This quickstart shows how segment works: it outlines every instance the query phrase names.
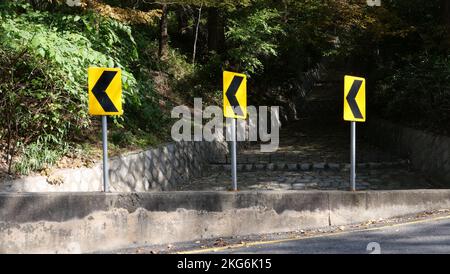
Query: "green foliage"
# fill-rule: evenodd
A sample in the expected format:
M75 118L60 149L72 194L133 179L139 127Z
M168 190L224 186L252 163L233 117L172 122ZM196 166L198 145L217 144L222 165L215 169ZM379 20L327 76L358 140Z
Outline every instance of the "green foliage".
M150 134L145 131L137 130L133 132L129 131L124 132L122 131L111 131L111 147L113 151L116 148L133 147L145 149L151 146L156 145L160 143L160 138L154 135L155 134Z
M387 76L379 80L374 99L376 100L375 107L384 117L411 125L429 129L441 133L450 134L450 127L441 125L450 125L450 56L444 57L424 54L422 55L415 55L408 58L404 57L404 64L397 67L391 70L385 70Z
M54 165L68 150L67 146L60 147L56 150L44 142L37 141L26 146L22 147L21 157L20 161L16 162L14 166L14 171L18 174L25 175L30 173L34 171L38 171L42 170L47 167Z
M261 9L245 15L238 19L230 19L227 31L225 35L230 48L228 52L232 66L238 71L246 72L250 74L254 74L262 71L264 67L262 59L272 56L277 56L277 38L283 31L279 23L280 13L274 9Z
M96 66L119 67L123 69L122 77L124 93L124 97L133 102L139 102L136 78L121 62L126 60L131 66L133 60L137 58L136 48L128 46L118 46L119 42L123 45L135 45L130 29L110 19L101 19L93 14L81 15L67 15L55 14L27 9L25 13L19 15L14 13L4 15L0 28L0 41L3 45L7 45L16 51L20 51L24 46L32 54L48 60L56 69L65 75L66 81L62 86L73 103L65 106L79 118L75 129L80 129L89 125L89 118L87 114L87 95L86 90L87 82L86 71L89 66Z
M10 140L7 154L14 155L19 147L25 154L30 145L42 141L49 150L56 149L74 138L78 139L92 123L87 111L87 67L94 66L117 67L122 68L122 83L125 113L124 117L114 118L114 122L117 127L140 125L147 130L160 133L166 119L158 104L158 95L154 92L149 72L148 63L144 62L140 66L139 51L131 27L114 20L102 17L92 12L73 14L69 12L50 12L31 9L29 4L23 4L19 1L0 5L0 30L1 104L8 107L10 115L3 113L0 122L0 133L2 137L7 136ZM33 164L25 164L19 170L28 170L26 166L37 167ZM142 45L146 42L138 41ZM24 154L24 157L32 156Z
M113 144L118 145L125 145L131 143L133 143L134 135L130 132L124 132L116 131L118 132L113 132L111 135L111 140Z
M32 55L26 50L17 51L0 47L0 106L2 110L0 122L0 136L7 146L6 150L9 168L11 166L18 149L36 141L41 141L50 146L62 146L65 138L73 127L77 127L79 122L77 115L79 101L66 95L64 88L64 75L49 62L41 57Z
M177 82L176 89L181 94L183 94L185 99L192 102L192 98L197 97L201 97L205 102L214 103L220 106L222 97L222 91L218 84L221 80L222 75L222 71L224 68L224 60L218 53L211 52L208 61L202 64L197 64L193 70L179 81Z

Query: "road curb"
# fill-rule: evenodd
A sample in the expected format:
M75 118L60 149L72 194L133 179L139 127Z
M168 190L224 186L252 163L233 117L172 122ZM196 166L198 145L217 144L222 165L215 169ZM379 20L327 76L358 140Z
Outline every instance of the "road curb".
M366 191L356 192L334 191L282 191L196 192L110 193L44 193L22 194L0 193L0 253L28 252L33 253L67 253L94 252L125 248L131 245L145 245L162 244L217 237L283 232L338 225L344 225L382 218L389 218L431 210L450 208L450 190L400 190L396 191Z

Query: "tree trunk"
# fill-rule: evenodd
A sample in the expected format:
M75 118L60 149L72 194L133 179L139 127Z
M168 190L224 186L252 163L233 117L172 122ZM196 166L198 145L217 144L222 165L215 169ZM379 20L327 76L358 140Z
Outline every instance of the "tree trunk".
M208 51L222 52L225 39L224 28L224 21L218 8L212 7L208 9Z
M159 48L159 52L158 52L160 60L164 60L167 58L168 54L168 29L167 31L168 24L168 20L167 15L168 9L167 4L163 4L162 9L162 13L160 21L160 31Z
M197 45L198 36L200 20L201 20L202 4L199 9L199 11L196 25L195 32L194 43L193 50L193 54L192 63L195 64L196 53Z

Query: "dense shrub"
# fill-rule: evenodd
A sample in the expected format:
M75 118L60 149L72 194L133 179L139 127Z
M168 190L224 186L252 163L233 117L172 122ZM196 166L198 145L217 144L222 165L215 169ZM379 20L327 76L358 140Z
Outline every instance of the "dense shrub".
M376 102L375 106L380 114L387 118L422 128L426 128L441 133L450 134L450 56L446 57L429 55L417 55L403 60L405 64L397 67L390 72L384 71L389 75L379 81L374 98Z
M17 51L0 46L0 108L2 112L0 122L0 136L5 143L9 168L18 149L22 149L35 141L43 144L62 145L64 139L72 128L80 127L80 120L76 114L82 107L81 101L74 97L68 96L64 88L64 75L47 60L33 56L25 49Z
M159 133L166 120L158 104L158 96L154 91L148 72L150 68L140 65L137 44L133 36L131 27L109 18L102 17L92 12L85 12L81 14L70 14L70 12L49 12L32 9L29 4L22 4L18 1L0 5L0 99L1 107L7 110L0 115L0 133L3 140L7 140L6 159L12 160L19 150L24 157L24 166L19 167L21 173L26 173L43 165L26 164L28 157L33 163L32 154L27 152L28 148L43 147L60 152L74 136L78 140L82 140L87 128L91 125L91 118L87 112L87 68L91 66L122 67L122 82L125 113L124 117L114 118L114 123L118 127L143 125L142 129ZM52 157L39 157L43 160L56 158ZM31 151L45 151L37 148Z
M118 43L133 45L134 41L130 34L130 29L110 19L102 19L93 14L81 15L64 15L27 9L22 13L3 14L0 29L0 42L18 52L25 47L30 54L41 57L53 64L55 68L65 75L66 80L63 86L69 96L75 101L76 105L69 104L65 106L77 114L81 126L87 126L89 122L86 108L79 105L87 105L86 87L87 83L86 71L89 66L98 66L119 67L123 69L123 79L124 97L134 101L138 101L137 81L122 62L121 58L128 58L132 61L132 57L136 55L136 49L127 49L123 46L117 45Z

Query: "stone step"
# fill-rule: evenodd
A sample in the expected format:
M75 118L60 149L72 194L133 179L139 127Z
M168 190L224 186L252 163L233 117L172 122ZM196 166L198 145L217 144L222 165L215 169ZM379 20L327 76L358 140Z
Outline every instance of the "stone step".
M311 156L306 153L272 153L268 154L237 154L237 162L241 164L259 164L282 163L302 163L319 162L340 163L346 160L342 159L330 159L336 157L331 157L311 159ZM388 155L379 154L372 155L372 157L364 157L364 155L361 155L362 158L357 157L357 162L371 162L375 163L388 162L398 162L404 160L400 158ZM215 158L211 164L231 164L231 159L230 155L222 155L222 158Z
M276 163L245 163L247 164L239 163L237 165L237 171L243 172L260 171L312 171L331 170L344 171L350 169L350 163L327 163L323 162L319 163L299 163L279 162ZM389 168L408 167L409 165L407 160L399 160L401 161L387 162L379 162L357 163L356 168L359 169L378 169ZM231 171L231 164L211 164L207 168L209 172Z

